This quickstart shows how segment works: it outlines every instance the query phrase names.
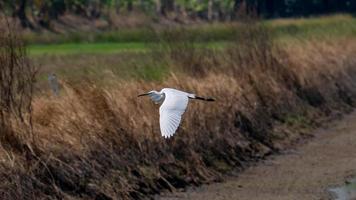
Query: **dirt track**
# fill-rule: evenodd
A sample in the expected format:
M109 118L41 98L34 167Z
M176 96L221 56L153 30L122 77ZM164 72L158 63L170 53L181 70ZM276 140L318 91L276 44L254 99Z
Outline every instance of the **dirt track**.
M230 178L225 183L218 183L194 189L189 189L188 192L165 195L157 199L164 200L176 200L183 199L206 200L229 200L233 199L244 200L298 200L331 199L327 191L327 187L343 184L346 179L356 175L356 111L340 121L329 124L328 128L320 129L315 132L315 137L311 139L305 144L301 145L296 149L282 155L272 156L266 161L260 163L242 172L238 177Z

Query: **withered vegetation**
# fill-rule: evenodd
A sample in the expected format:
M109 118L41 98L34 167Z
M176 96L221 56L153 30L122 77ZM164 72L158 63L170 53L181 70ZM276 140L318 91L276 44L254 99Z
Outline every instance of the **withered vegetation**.
M0 140L3 148L23 152L27 148L31 148L30 143L34 143L34 135L32 129L32 109L33 89L36 73L36 68L30 64L29 60L26 57L26 51L21 39L15 33L10 24L5 20L0 28L0 61L1 65L0 70L0 117L1 131Z
M307 137L310 130L329 118L351 110L354 106L356 69L356 41L352 38L329 41L312 40L301 43L276 44L267 28L257 25L245 25L228 48L217 50L190 45L165 32L163 48L152 55L163 60L169 67L170 75L162 81L132 80L116 80L114 87L106 87L89 80L79 82L61 81L61 94L58 98L40 94L33 98L34 69L27 61L25 52L19 38L12 34L2 35L0 39L1 106L0 191L0 196L5 199L142 199L164 191L171 191L191 185L197 185L221 180L223 174L232 170L243 170L251 163L287 147L303 137ZM141 91L171 87L215 97L217 101L212 103L191 102L178 132L173 139L165 140L160 137L157 106L146 99L135 98Z

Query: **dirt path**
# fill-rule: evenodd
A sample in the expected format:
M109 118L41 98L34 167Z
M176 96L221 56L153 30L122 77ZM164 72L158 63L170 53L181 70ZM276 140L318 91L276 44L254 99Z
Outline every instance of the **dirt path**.
M178 200L183 199L206 200L229 200L233 199L244 200L299 200L330 199L330 195L328 195L327 188L334 185L342 184L349 177L356 175L356 111L341 121L335 122L330 124L327 129L320 129L315 132L315 137L305 144L301 145L297 149L282 155L273 156L266 161L248 169L242 173L237 177L231 178L223 183L218 183L191 190L187 192L167 195L157 198L161 200Z

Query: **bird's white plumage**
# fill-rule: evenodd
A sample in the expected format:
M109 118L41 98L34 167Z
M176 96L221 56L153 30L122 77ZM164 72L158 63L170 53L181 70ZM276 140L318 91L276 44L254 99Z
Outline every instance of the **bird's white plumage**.
M183 92L178 90L167 88L166 88L161 91L161 93L164 93L165 97L164 101L160 107L160 127L161 133L163 137L168 138L172 136L175 133L179 126L181 121L182 116L186 109L188 104L188 96L192 94Z
M194 94L187 93L185 92L170 88L165 88L158 92L154 90L147 93L141 94L137 97L144 96L149 96L156 104L163 103L160 107L160 128L162 136L166 138L171 138L177 130L180 124L183 115L187 107L189 99L195 99L207 101L215 101L211 98L205 98L197 96Z

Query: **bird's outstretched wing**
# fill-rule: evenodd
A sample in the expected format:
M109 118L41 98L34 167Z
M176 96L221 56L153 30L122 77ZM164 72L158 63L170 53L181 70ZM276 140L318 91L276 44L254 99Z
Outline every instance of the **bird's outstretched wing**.
M163 137L168 138L172 136L176 131L178 128L181 121L182 116L185 111L188 104L188 96L183 92L177 91L172 89L172 90L165 91L165 99L163 103L160 108L160 125L161 133Z

